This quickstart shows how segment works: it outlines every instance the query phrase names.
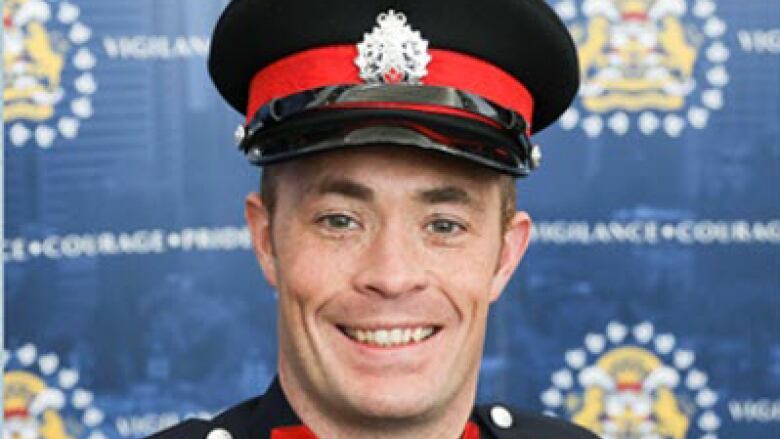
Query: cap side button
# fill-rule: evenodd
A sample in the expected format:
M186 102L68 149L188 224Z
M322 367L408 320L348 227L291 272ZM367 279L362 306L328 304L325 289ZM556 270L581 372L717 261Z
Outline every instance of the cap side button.
M234 138L236 145L240 146L245 138L247 133L246 134L246 129L244 125L239 125L236 129L234 133Z
M532 169L537 169L541 165L542 157L542 153L541 149L539 145L533 145L530 156Z
M510 428L513 424L513 418L511 414L505 407L499 405L495 405L490 410L490 417L493 423L498 427L502 429L506 429Z

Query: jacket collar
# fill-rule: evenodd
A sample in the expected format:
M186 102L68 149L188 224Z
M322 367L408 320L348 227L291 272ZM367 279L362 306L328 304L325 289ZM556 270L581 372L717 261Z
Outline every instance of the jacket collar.
M250 419L252 419L248 429L250 434L250 438L264 438L271 437L268 433L281 428L301 427L302 423L291 407L284 394L281 387L278 376L276 376L268 388L265 394L261 396Z
M317 439L315 435L302 423L291 407L283 392L277 375L272 382L264 395L258 398L249 418L249 423L246 427L249 438L254 439L258 438L269 439ZM471 419L467 425L462 438L467 439L480 439L479 429L472 414Z

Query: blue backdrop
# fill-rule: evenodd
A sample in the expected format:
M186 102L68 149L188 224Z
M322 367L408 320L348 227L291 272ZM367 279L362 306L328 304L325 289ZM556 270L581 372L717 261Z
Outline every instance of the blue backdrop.
M573 32L582 53L584 83L579 99L559 123L539 137L545 164L529 180L519 182L519 205L535 218L534 242L508 290L492 310L478 398L501 401L571 419L613 438L639 413L651 434L630 433L623 438L705 439L726 438L774 439L780 437L780 39L780 3L774 0L549 0ZM252 256L242 216L243 197L258 186L259 174L235 149L231 134L242 119L222 102L207 79L205 61L211 28L225 2L170 0L6 0L4 6L6 270L5 432L37 431L41 438L138 438L190 416L206 416L263 390L275 372L275 302ZM647 380L651 373L665 377L654 384Z

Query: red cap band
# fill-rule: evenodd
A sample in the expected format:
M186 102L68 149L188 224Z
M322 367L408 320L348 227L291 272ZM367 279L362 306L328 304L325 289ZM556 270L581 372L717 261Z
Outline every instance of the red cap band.
M269 65L257 73L250 83L249 100L247 110L247 124L252 119L257 111L273 99L280 98L308 90L335 85L363 84L355 59L359 55L355 45L343 45L310 49L281 59ZM452 87L465 92L475 94L522 115L530 126L532 119L534 102L531 94L524 85L511 75L496 66L475 57L447 50L437 49L430 49L431 61L427 67L428 73L422 80L423 85Z

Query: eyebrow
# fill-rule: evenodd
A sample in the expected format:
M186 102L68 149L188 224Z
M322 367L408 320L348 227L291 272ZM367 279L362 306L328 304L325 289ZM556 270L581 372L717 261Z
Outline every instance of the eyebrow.
M362 201L371 202L374 198L374 193L372 189L367 186L345 178L326 178L311 186L307 192L314 193L321 195L335 194ZM426 204L445 204L450 203L468 206L475 206L478 204L469 194L466 190L456 186L443 186L419 191L416 195L417 200Z
M357 199L363 201L372 201L374 196L373 191L368 187L350 180L341 178L334 179L330 178L327 178L314 185L313 191L319 195L336 194L351 198Z
M461 204L470 206L475 204L473 198L469 196L468 192L461 188L453 186L444 186L446 187L435 188L422 191L418 194L418 199L423 202L429 204L439 204L450 203Z

